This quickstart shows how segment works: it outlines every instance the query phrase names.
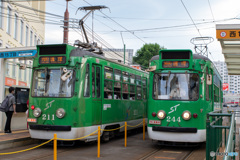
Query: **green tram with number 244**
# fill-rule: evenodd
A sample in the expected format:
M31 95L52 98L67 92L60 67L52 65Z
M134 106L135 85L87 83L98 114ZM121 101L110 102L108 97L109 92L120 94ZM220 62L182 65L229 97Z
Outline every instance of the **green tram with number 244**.
M32 82L29 101L29 118L28 118L30 134L32 138L41 139L52 139L55 132L58 138L67 139L74 139L86 136L97 130L99 125L103 129L114 129L123 126L126 120L129 125L136 125L142 122L143 118L147 117L148 73L111 60L91 52L65 44L59 45L43 45L37 46L37 50L38 54L33 63L33 71ZM112 132L101 131L103 140L107 140L119 132L124 131L124 127ZM81 140L85 141L90 141L98 139L96 133Z
M158 141L162 144L167 144L173 142L182 142L197 143L206 141L206 114L214 110L222 110L222 85L221 78L214 65L207 57L196 54L192 54L192 50L161 50L158 55L153 57L150 62L149 88L148 109L148 133L150 138Z

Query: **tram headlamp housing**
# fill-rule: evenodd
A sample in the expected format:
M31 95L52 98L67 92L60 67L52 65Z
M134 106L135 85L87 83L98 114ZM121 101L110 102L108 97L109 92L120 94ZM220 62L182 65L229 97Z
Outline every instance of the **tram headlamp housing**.
M33 111L34 118L35 116L36 118L40 117L42 112L40 108L35 108Z
M188 111L184 111L182 114L182 118L185 120L189 120L191 117L191 113Z
M63 108L59 108L58 110L57 108L56 115L57 117L61 119L62 118L64 117L66 112L65 111Z
M165 111L162 110L158 111L157 116L157 117L162 120L163 119L167 116L166 115Z

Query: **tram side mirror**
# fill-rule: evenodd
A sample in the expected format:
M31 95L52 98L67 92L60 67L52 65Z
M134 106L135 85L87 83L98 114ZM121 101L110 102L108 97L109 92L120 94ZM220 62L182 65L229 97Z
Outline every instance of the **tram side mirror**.
M212 75L208 74L207 75L207 85L212 85Z

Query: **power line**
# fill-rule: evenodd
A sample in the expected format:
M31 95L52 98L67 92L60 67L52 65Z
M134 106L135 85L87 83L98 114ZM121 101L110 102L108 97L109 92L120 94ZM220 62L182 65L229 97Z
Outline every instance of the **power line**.
M171 29L174 28L189 27L197 25L201 25L205 24L214 23L214 21L210 21L206 22L191 24L187 24L181 25L169 26L165 27L151 28L140 29L130 30L128 31L134 32L143 32L143 31L145 32L155 30ZM216 22L228 21L233 20L238 18L228 18L230 19L226 19L215 21ZM128 32L126 31L120 30L116 30L113 32Z
M120 24L110 17L106 15L106 14L101 11L100 10L101 13L111 20L118 25L124 29L128 32L135 36L135 37L144 43L146 43L146 42L132 32L130 31L126 28ZM83 1L92 6L92 5L85 0L83 0Z
M158 20L163 21L189 21L189 19L159 19L155 18L157 19L149 18L133 18L129 17L131 18L125 17L109 17L115 19L119 19L134 20L147 20L154 21ZM213 19L193 19L196 21L202 21L211 20ZM102 16L97 14L95 15L103 18L108 18L106 16Z
M184 3L182 0L181 0L182 4L184 7L190 18L192 22L196 28L201 38L202 37L203 37L200 32L192 18Z
M12 2L12 4L13 4L20 7L31 10L41 13L54 16L57 17L65 18L62 16L58 15L44 11L32 8L21 4Z
M211 12L211 13L215 24L215 20L211 6L210 1L208 0L208 2Z

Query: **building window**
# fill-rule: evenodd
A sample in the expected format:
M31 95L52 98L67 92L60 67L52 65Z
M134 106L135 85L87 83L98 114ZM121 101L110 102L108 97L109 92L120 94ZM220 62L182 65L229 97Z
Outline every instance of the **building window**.
M2 15L2 11L3 3L1 0L0 5L0 14ZM2 18L3 16L0 16L0 28L4 28L2 26Z
M32 46L33 36L33 31L30 31L30 46Z
M18 16L19 15L15 14L15 24L14 33L14 37L17 41L18 28Z
M16 64L16 59L14 59L13 62L12 68L13 66L12 70L12 74L14 78L16 77L15 73L16 75L16 67L15 62Z
M40 39L37 40L37 45L40 45Z
M19 69L19 80L23 79L22 78L22 75L20 67ZM21 64L20 60L19 63Z
M5 75L8 76L9 76L9 63L7 59L6 62L6 67L5 65L6 69L4 70L6 70Z
M20 29L20 43L23 44L23 20L21 20L20 26L21 24Z
M26 26L26 40L25 38L26 42L25 40L25 46L28 46L28 34L29 28L30 27Z
M35 34L34 39L34 46L38 45L37 44L37 36Z
M11 9L8 5L7 10L7 33L10 34L11 28Z

